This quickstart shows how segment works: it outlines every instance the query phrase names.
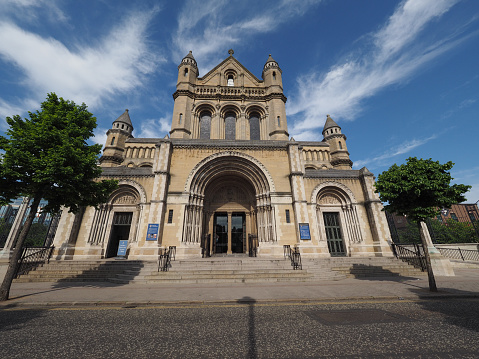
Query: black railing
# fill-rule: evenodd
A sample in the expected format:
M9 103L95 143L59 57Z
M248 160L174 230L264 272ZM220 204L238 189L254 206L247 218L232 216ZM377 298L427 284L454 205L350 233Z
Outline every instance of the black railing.
M249 252L249 256L252 257L257 257L258 239L257 235L249 234L248 238Z
M458 247L457 249L455 248L438 248L441 254L442 255L448 258L453 259L459 259L465 261L479 261L479 250L462 249Z
M284 259L289 258L291 262L291 266L292 266L294 270L298 269L302 270L301 253L300 255L299 248L297 247L293 247L295 248L291 249L290 245L283 245L284 257Z
M176 255L176 246L169 246L169 251L171 260L175 261Z
M402 260L416 267L421 269L421 271L426 271L427 267L426 266L426 262L424 253L424 249L422 244L410 244L404 245L392 243L391 245L394 254L397 258Z
M21 259L19 261L19 266L15 276L17 278L22 275L27 273L31 270L47 262L48 264L54 249L54 245L50 247L24 247L23 250Z
M169 249L164 249L160 255L159 258L158 272L161 271L165 272L168 271L171 266L171 257L170 255L171 251L171 247L167 248ZM175 250L176 252L176 247Z

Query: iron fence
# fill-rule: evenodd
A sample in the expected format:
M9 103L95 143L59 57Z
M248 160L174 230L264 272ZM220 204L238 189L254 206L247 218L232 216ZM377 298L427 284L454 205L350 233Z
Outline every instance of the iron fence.
M391 245L394 254L397 258L414 266L421 269L421 271L426 271L427 267L426 266L426 262L423 245L421 244L405 244L407 245L392 243Z
M170 248L169 248L162 250L162 252L159 257L158 270L158 272L161 271L165 272L168 271L171 266L171 258L170 254L171 254L170 246ZM175 250L176 252L176 247Z
M15 276L17 278L23 274L27 273L31 270L45 263L45 262L49 263L49 259L50 259L54 249L54 245L50 247L24 247L23 250L21 259L19 261L20 264L16 273Z
M452 259L459 259L465 261L479 261L479 250L462 249L458 247L457 249L455 248L438 248L438 249L443 256Z
M301 255L298 247L291 248L290 245L283 245L284 254L284 258L289 258L291 262L291 266L292 266L294 270L298 269L302 270L302 266Z

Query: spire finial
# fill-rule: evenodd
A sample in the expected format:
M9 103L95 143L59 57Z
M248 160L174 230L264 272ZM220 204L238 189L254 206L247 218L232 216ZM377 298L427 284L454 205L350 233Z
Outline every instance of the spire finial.
M231 57L234 53L234 50L233 49L229 49L228 52L228 53Z

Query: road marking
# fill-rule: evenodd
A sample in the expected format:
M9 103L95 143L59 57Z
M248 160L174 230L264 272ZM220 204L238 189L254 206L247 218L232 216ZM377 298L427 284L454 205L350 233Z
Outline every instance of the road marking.
M150 305L146 304L131 304L106 306L100 305L64 307L35 306L27 307L0 307L0 311L29 311L33 310L44 311L87 311L110 310L124 310L133 309L137 310L160 309L184 309L207 308L230 308L253 307L279 307L294 306L298 307L303 306L345 305L358 304L386 304L409 303L417 303L427 301L432 299L435 301L449 301L453 300L468 301L479 301L477 298L441 298L437 299L431 298L426 299L375 299L353 300L321 301L276 302L266 303L247 303L210 303L176 304L154 304Z

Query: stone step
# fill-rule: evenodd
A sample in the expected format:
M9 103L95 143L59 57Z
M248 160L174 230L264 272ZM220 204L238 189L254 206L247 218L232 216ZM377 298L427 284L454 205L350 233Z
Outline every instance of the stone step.
M171 269L167 272L158 272L158 262L134 261L52 261L15 280L19 282L34 281L61 281L82 282L107 281L115 283L217 283L288 281L339 280L349 277L365 277L408 276L425 274L418 269L394 258L357 258L345 257L337 258L303 259L303 270L292 270L290 259L236 257L232 258L218 257L171 261Z

